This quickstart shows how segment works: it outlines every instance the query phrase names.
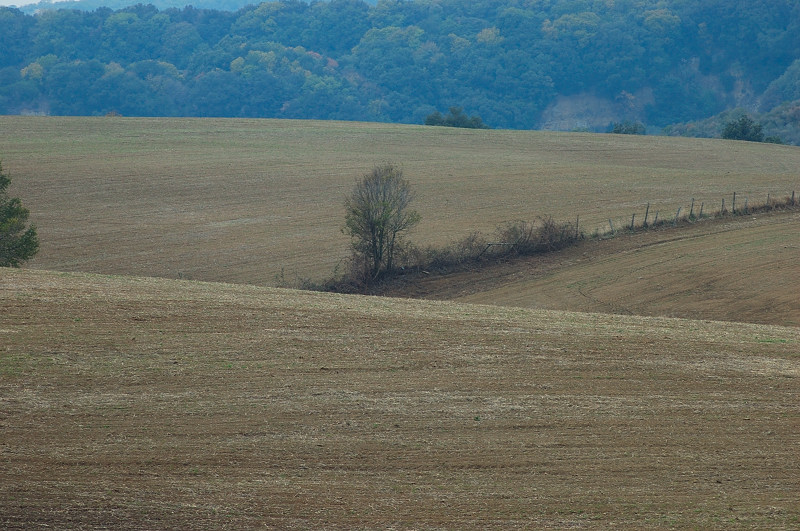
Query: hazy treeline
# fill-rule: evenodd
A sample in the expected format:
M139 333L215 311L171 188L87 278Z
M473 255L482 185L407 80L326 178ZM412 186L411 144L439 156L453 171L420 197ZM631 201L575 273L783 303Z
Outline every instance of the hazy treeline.
M422 123L429 114L458 106L495 128L540 128L543 111L560 95L589 94L617 104L621 120L632 119L656 127L701 119L740 105L766 112L786 101L800 100L800 4L792 0L749 2L674 0L470 0L380 0L376 6L357 0L306 3L294 0L247 6L236 11L155 8L141 4L120 10L47 10L33 16L12 8L0 8L0 114L43 113L66 115L99 115L114 111L124 115L313 118Z

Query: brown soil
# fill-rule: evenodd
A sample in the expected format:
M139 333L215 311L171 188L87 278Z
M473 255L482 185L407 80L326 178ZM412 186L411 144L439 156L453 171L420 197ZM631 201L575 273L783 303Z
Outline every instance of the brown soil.
M411 300L334 295L218 284L0 269L0 527L77 529L428 528L745 528L796 529L800 523L800 463L799 328L532 310Z
M341 231L344 218L343 202L357 178L376 164L391 160L401 165L418 196L414 205L423 219L410 237L419 245L445 245L474 231L490 233L503 222L549 216L560 222L580 218L584 230L624 224L634 212L643 217L646 204L666 215L689 210L691 197L711 210L735 192L754 203L799 191L800 148L760 143L632 135L575 134L528 131L476 130L389 124L278 120L194 119L164 118L0 117L0 158L13 179L11 192L29 208L41 238L41 252L29 266L41 269L274 285L281 273L288 282L306 278L318 281L328 277L348 254L348 239Z
M613 239L587 241L561 252L491 264L447 275L426 274L406 277L385 289L384 293L390 295L517 307L657 316L666 316L800 326L800 241L800 211L790 210L758 213L750 216L728 217L636 234L621 234Z
M0 529L126 529L625 528L800 529L800 390L798 214L770 214L586 243L562 253L396 286L395 294L483 303L479 304L311 293L240 285L0 268ZM36 268L268 284L280 272L324 278L347 249L340 231L341 201L357 175L383 159L399 161L420 193L420 242L439 244L511 219L529 219L542 214L597 223L628 216L648 201L671 213L692 197L713 202L735 190L754 199L795 189L798 149L722 141L493 131L453 131L409 126L249 120L175 120L0 117L3 164L40 230L43 244ZM655 317L665 315L771 323L755 324Z

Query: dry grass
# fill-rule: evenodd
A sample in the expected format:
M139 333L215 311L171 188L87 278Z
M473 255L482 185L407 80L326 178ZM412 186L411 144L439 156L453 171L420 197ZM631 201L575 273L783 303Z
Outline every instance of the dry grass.
M718 528L796 529L800 524L800 463L799 328L530 310L435 302L344 296L242 286L0 269L0 527L9 528L247 529L257 527L296 528Z
M482 131L402 125L304 121L179 119L0 117L0 157L15 180L12 191L23 198L40 230L42 246L35 268L272 284L283 267L288 281L297 276L319 280L327 276L347 253L347 240L339 230L343 222L343 200L356 178L375 164L390 160L402 164L419 197L417 206L424 219L412 237L420 244L446 244L475 230L490 232L500 223L551 214L557 221L572 221L580 214L582 228L588 233L611 217L620 225L648 202L664 216L673 215L679 205L687 212L691 198L716 206L734 191L759 202L797 189L800 151L797 147L697 139L509 131Z

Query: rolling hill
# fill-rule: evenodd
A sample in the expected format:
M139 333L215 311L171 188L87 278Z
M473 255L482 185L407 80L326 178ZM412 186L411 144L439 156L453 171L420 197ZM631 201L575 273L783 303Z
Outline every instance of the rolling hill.
M622 234L610 240L581 242L578 246L556 253L492 264L444 275L422 275L402 278L383 290L384 294L507 306L634 315L666 316L800 326L800 247L796 238L800 230L800 212L795 209L696 222L690 227L665 228L644 233Z
M798 394L800 328L565 312L305 292L239 285L0 268L0 523L2 527L213 529L276 528L675 528L792 528L798 525Z
M476 229L490 233L499 222L547 215L580 222L585 231L604 230L610 218L620 227L648 203L665 217L694 201L714 206L734 191L756 203L797 189L798 148L717 140L497 131L311 121L0 117L3 166L39 229L43 250L28 269L0 269L0 528L280 529L411 528L797 528L798 522L799 356L797 210L725 218L602 240L590 240L562 252L394 286L395 294L455 301L329 294L269 287L280 275L325 278L348 252L342 232L343 199L358 176L384 160L399 162L416 190L423 221L412 237L421 244L443 245Z
M42 246L33 268L273 285L282 271L285 278L326 279L348 254L348 239L340 232L344 216L343 201L357 178L380 162L391 161L400 164L419 197L415 205L423 220L410 239L420 245L444 245L477 230L489 234L501 223L552 215L556 220L573 221L579 216L582 231L607 230L609 217L622 227L635 211L642 218L647 202L664 217L673 216L680 206L687 213L692 199L713 209L736 191L741 201L761 202L799 190L800 149L796 147L719 140L620 135L460 129L367 123L269 120L0 117L0 147L4 169L14 178L11 193L22 198L39 230Z

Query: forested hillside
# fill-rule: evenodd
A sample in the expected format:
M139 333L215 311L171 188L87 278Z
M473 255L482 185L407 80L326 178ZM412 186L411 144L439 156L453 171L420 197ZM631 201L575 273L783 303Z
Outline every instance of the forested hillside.
M735 107L766 113L784 104L782 128L791 139L800 119L799 105L785 103L800 99L800 4L792 0L776 0L765 3L722 0L555 0L534 2L526 0L382 0L373 6L360 0L337 0L309 3L291 0L249 6L233 11L188 8L163 10L141 4L118 10L46 10L33 15L11 8L0 8L0 114L100 115L114 112L125 115L314 118L422 123L427 115L456 105L493 127L603 130L612 122L631 120L643 123L651 130L672 124L705 119ZM691 126L679 131L691 135Z

